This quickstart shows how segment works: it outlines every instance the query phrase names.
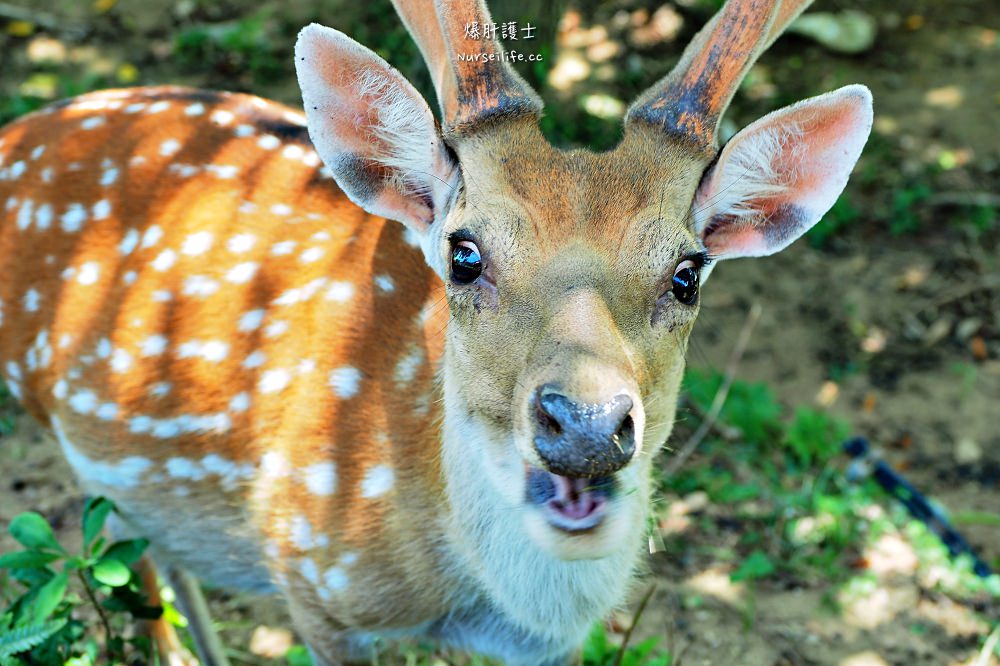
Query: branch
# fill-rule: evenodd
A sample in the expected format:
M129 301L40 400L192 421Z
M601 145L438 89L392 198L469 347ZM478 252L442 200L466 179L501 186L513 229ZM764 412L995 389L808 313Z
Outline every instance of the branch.
M706 435L714 426L724 405L736 374L737 368L741 360L753 330L760 317L762 309L759 303L755 302L750 309L729 360L722 383L717 391L709 410L699 427L670 460L667 464L665 470L665 476L671 476L677 472L694 452Z

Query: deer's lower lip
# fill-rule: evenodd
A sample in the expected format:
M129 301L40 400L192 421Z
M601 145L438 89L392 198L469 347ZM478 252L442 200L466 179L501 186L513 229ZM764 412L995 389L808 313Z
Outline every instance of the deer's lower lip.
M527 501L538 508L549 524L558 530L570 533L586 532L599 526L607 514L613 482L612 477L602 477L591 479L574 478L559 475L533 467L528 467L526 472L527 476Z

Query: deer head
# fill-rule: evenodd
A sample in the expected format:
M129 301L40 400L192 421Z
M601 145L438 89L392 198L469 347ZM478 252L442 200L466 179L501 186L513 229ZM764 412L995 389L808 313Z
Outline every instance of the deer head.
M834 203L862 149L873 119L869 90L856 84L773 112L742 130L719 151L716 133L720 119L745 71L808 2L788 0L732 0L692 42L674 71L642 95L628 111L620 145L606 153L552 148L539 131L540 99L505 61L495 40L474 43L494 60L462 60L464 25L491 22L482 0L393 0L428 63L440 105L441 125L413 86L377 55L335 30L314 25L302 30L295 53L311 140L343 190L369 213L401 221L445 285L450 313L442 375L444 385L443 478L457 520L473 541L487 543L502 523L506 536L560 559L597 558L625 548L635 550L647 504L651 464L671 430L689 335L699 310L699 292L716 260L773 254L810 229Z

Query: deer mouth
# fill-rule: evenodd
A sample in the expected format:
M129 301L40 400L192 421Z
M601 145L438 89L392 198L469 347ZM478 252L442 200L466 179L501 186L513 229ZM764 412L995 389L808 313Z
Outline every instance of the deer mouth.
M526 499L530 504L538 508L548 523L557 530L569 533L579 533L593 530L601 524L606 516L614 484L613 478L609 476L590 478L577 478L559 475L544 470L528 466L527 470Z

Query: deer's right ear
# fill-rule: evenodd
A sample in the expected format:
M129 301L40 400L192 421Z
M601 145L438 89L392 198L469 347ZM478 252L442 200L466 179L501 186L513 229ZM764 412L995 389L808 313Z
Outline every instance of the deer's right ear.
M310 137L319 155L349 199L371 213L399 221L420 233L427 231L449 199L458 177L457 167L444 144L431 111L419 93L401 74L373 52L336 30L312 23L300 32L295 49L295 64L302 94Z

